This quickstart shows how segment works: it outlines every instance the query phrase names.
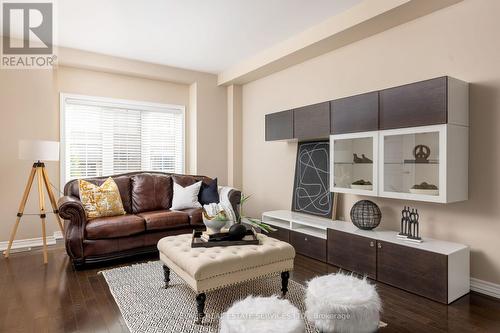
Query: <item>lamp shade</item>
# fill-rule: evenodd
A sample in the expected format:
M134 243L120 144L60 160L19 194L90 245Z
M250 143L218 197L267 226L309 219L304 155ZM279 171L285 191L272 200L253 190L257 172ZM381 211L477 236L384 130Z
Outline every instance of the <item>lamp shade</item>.
M19 140L19 159L25 160L40 161L59 161L59 142L55 141L33 140Z

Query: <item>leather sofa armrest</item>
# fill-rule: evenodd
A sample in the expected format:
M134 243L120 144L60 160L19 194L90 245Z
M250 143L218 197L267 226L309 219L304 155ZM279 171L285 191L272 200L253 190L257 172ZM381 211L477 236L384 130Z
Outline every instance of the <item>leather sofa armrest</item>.
M83 225L86 221L86 216L84 208L82 202L77 197L73 196L64 196L59 199L57 204L60 217L66 220L70 220L72 223L81 224Z
M69 256L77 263L79 259L83 261L83 242L85 235L86 214L82 203L76 196L63 196L58 201L58 206L59 216L65 220L66 220L64 232L66 249Z

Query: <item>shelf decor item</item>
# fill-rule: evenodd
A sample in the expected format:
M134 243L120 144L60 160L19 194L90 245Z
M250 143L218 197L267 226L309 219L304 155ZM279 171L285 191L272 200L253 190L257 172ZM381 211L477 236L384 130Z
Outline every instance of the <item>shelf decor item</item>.
M37 178L39 206L39 216L41 220L43 247L43 258L44 264L48 263L46 231L46 214L45 195L44 190L47 192L55 218L62 233L64 234L62 222L58 214L58 209L55 195L52 190L52 185L45 167L45 161L59 161L59 142L55 141L50 141L36 140L32 141L28 140L21 140L19 143L19 159L34 161L24 192L18 211L16 220L11 233L7 248L4 253L5 258L9 257L10 251L22 217L24 213L25 208L35 177Z
M351 220L354 225L360 229L367 230L371 230L377 227L380 223L382 215L380 210L378 206L373 202L369 200L361 200L354 204L350 212Z
M225 212L220 205L215 203L211 203L203 206L202 214L203 222L207 228L207 234L215 234L220 233L221 229L226 225L229 220Z
M405 205L402 211L402 215L400 227L400 231L397 236L397 237L408 241L420 243L424 241L422 239L419 235L419 216L418 209L411 209Z
M352 189L371 190L373 189L373 185L370 181L366 181L362 179L360 180L358 180L352 183L350 186Z
M423 182L419 184L415 184L409 191L414 194L431 195L439 195L439 190L437 186L433 184L430 184L426 182Z
M361 158L355 153L353 153L353 163L357 164L361 164L366 163L364 164L369 164L373 163L373 161L367 157L366 158L365 154L361 154L362 157Z
M431 151L429 147L425 145L416 145L413 151L413 154L415 158L415 163L429 163L429 158Z

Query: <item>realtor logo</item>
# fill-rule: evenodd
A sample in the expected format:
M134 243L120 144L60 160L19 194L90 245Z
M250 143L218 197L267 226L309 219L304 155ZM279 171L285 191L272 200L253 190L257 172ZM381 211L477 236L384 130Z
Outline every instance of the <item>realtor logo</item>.
M2 3L2 33L3 37L1 67L6 68L51 68L57 58L53 53L53 2L14 2L10 1Z

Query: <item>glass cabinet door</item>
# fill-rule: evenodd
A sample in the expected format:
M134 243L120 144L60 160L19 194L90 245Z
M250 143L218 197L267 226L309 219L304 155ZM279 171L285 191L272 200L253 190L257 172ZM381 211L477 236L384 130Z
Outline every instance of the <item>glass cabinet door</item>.
M377 158L378 136L378 132L364 132L362 133L331 135L330 139L331 161L332 174L330 187L333 192L342 193L351 193L369 195L377 195L377 176L378 162Z
M390 197L412 199L419 200L423 197L439 199L444 180L441 170L442 165L443 146L440 140L444 140L441 126L432 126L430 127L419 127L408 129L381 131L380 141L381 147L381 159L383 162L381 166L381 195Z

